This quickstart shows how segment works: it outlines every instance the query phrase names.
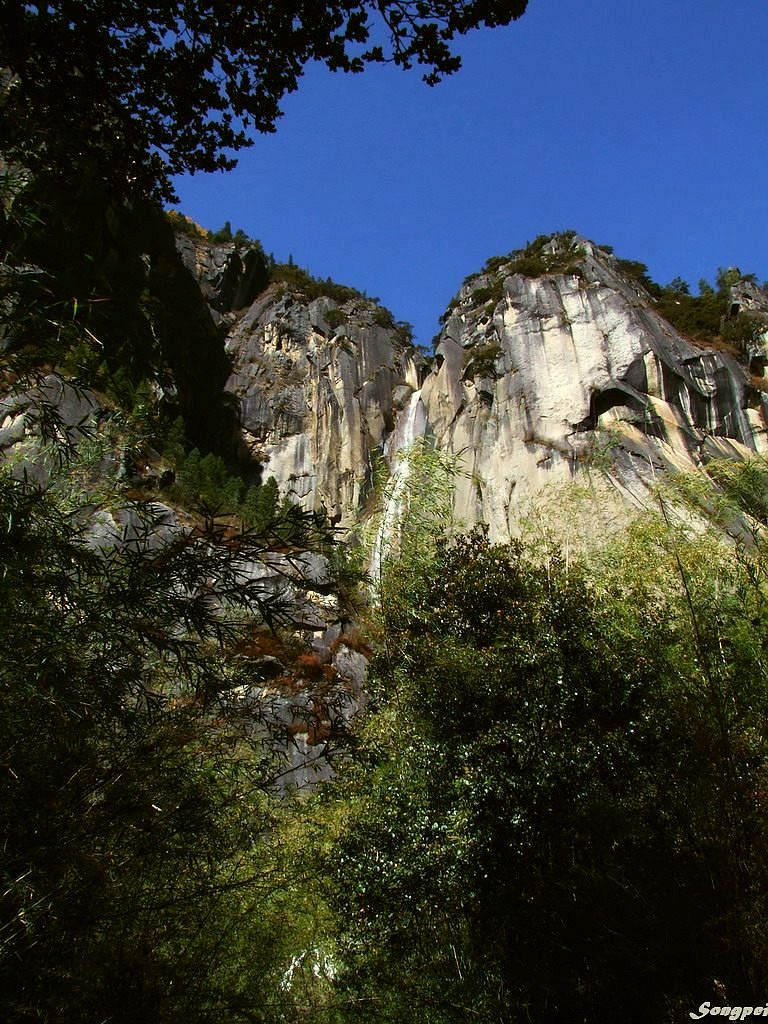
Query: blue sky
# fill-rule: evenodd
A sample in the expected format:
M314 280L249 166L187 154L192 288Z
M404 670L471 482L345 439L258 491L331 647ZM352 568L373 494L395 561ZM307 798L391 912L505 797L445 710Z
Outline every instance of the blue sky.
M679 274L694 286L702 276L712 280L718 266L734 265L768 278L768 132L766 76L768 5L764 0L643 0L530 0L527 14L506 29L477 31L461 42L464 69L433 89L421 83L419 72L377 66L358 76L334 75L317 66L307 70L298 92L286 99L276 135L258 137L233 172L176 179L180 209L208 228L220 228L226 220L260 240L269 253L378 296L399 319L414 323L417 343L429 345L441 313L465 276L479 269L486 258L518 248L541 233L572 228L628 258L643 261L662 284Z

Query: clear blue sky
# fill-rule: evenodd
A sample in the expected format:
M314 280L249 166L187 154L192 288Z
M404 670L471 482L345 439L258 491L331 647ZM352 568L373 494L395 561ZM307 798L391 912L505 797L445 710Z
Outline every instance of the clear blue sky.
M276 135L258 137L233 172L175 180L182 211L213 230L228 220L262 242L267 252L380 297L398 319L414 323L417 343L429 345L441 313L465 276L479 269L486 258L520 247L540 233L572 228L628 258L643 261L662 284L679 274L695 286L701 277L713 279L717 266L734 265L768 278L768 144L767 91L768 3L764 0L530 0L527 14L507 29L477 31L462 42L464 69L433 89L422 84L419 72L375 67L358 76L335 75L314 66L307 71L298 92L287 98Z

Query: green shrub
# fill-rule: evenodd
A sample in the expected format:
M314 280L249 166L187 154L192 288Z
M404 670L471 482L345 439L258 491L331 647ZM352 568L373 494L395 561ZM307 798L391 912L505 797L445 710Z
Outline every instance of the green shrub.
M243 521L246 525L257 533L268 533L274 526L277 519L280 502L279 489L274 477L269 477L265 483L260 485L250 485L246 490L238 510Z
M414 329L413 325L409 322L405 321L397 321L395 325L395 333L398 340L403 346L411 345L413 341Z
M492 304L494 308L504 299L504 283L503 278L498 278L490 284L476 289L471 294L472 303L474 307L487 304Z
M270 270L270 281L278 283L282 283L299 293L308 301L325 296L340 304L351 300L364 298L363 293L357 289L334 282L331 278L321 279L313 277L309 272L298 267L292 263L283 264L277 263Z
M184 214L179 211L173 210L167 210L165 214L174 231L196 240L203 241L211 241L211 233Z
M750 343L755 342L768 325L759 318L749 313L741 312L736 316L728 318L723 322L721 333L722 339L745 352Z
M335 330L343 324L346 320L346 316L344 312L337 307L335 307L328 310L323 314L326 322L331 329L331 330Z
M575 244L576 233L571 230L548 235L540 235L522 249L514 251L507 256L494 257L485 262L485 270L491 274L503 270L509 273L518 273L530 278L534 278L556 273L563 273L581 276L581 269L574 261L582 252ZM545 251L553 240L556 244L556 251L552 252Z
M392 566L381 604L381 641L374 659L355 760L342 767L328 827L336 836L322 863L339 922L341 969L336 986L348 1005L384 1008L370 1019L451 1023L469 1018L479 1022L587 1020L599 1024L615 1021L616 1006L642 1006L642 1014L671 1024L712 994L713 978L730 992L762 991L768 982L762 924L766 910L768 821L760 799L768 772L767 698L762 654L768 633L767 583L762 561L707 537L685 536L658 516L637 524L583 561L551 546L543 553L524 541L495 547L481 531L433 547L431 557L403 567Z
M727 310L727 301L710 288L695 296L668 289L662 289L657 301L657 309L673 326L683 334L700 341L713 341L720 336L722 320Z
M222 228L217 231L209 233L210 241L216 244L224 244L231 243L233 239L233 234L230 221L227 220Z
M491 257L484 263L483 273L492 274L496 273L499 271L509 263L511 258L510 256L494 256L496 257Z
M383 327L393 329L396 327L396 323L392 313L389 310L382 306L377 306L374 312L373 318L375 325Z
M548 267L543 257L539 255L533 256L522 256L516 259L511 267L511 271L522 275L529 278L535 278L543 276L547 273Z
M477 345L468 352L468 371L471 371L473 377L495 376L495 365L497 360L502 353L502 348L498 341L491 341L483 344Z
M648 268L644 263L637 261L622 259L616 259L615 264L618 270L626 277L639 284L654 298L660 298L662 293L661 287L652 280L648 274Z
M281 498L275 478L270 476L263 484L246 484L242 477L231 473L222 459L211 452L203 457L197 448L185 454L177 450L174 464L176 479L168 489L169 497L190 511L203 511L207 517L234 517L240 520L245 531L279 547L285 546L300 547L315 550L326 550L332 546L332 530L323 511L318 513L306 511L286 497Z
M275 735L261 704L249 702L247 724L233 694L250 692L264 678L252 639L282 604L242 574L241 557L254 557L253 548L233 550L208 538L181 533L152 556L137 542L102 551L90 544L81 524L92 521L87 495L76 514L0 471L0 543L5 571L0 576L0 672L5 708L0 720L0 812L7 825L0 854L3 899L0 903L0 1017L9 1022L153 1021L168 1024L233 1024L254 1021L253 1008L273 1003L292 951L285 949L288 864L281 864L274 832L282 812L269 792L283 766L257 737Z
M439 324L444 325L458 307L460 302L458 296L454 296L450 301L448 305L439 318Z

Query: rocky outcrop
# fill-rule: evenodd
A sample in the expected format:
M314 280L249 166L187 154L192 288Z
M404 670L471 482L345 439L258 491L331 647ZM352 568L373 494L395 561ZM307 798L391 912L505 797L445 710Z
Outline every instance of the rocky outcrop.
M511 533L521 500L549 481L569 479L599 464L627 494L640 498L648 482L666 468L691 469L715 455L741 456L767 448L768 410L763 392L755 387L745 366L759 371L766 346L757 331L741 353L727 345L708 347L684 337L660 315L640 276L627 273L627 264L573 233L551 238L533 260L520 253L490 261L484 272L468 278L446 315L431 370L424 379L423 363L386 311L362 297L340 301L317 292L310 298L286 284L271 284L247 309L228 315L232 323L226 345L233 369L226 388L238 401L244 448L262 466L262 479L274 476L283 494L309 508L325 507L334 521L350 527L360 515L378 453L389 454L392 467L405 443L422 434L430 437L438 448L455 454L461 470L456 483L456 514L466 525L485 521L499 540ZM739 280L732 287L731 317L747 310L757 325L768 316L768 296L753 284ZM194 253L197 278L219 294L232 252Z
M25 479L43 488L47 486L52 469L59 465L65 453L73 449L85 438L97 432L99 421L103 415L103 410L93 391L75 385L54 374L49 374L26 386L18 386L0 398L0 461L10 465L12 474L18 479ZM92 468L93 475L108 475L115 471L116 461L105 454L103 461Z
M494 537L506 538L512 530L521 499L551 480L565 480L599 463L624 490L636 495L659 470L693 467L713 456L766 450L766 403L733 353L698 346L680 335L655 311L653 300L639 282L626 278L612 256L583 239L571 237L564 242L568 253L558 252L556 239L548 249L554 263L569 264L534 278L518 271L512 258L489 274L473 277L461 290L438 341L436 365L419 394L428 425L438 447L456 454L462 470L457 480L456 513L464 523L487 522ZM768 298L760 291L761 300L768 309Z
M262 480L274 476L282 493L307 508L324 508L335 523L353 524L371 481L373 458L395 426L398 412L419 383L412 347L384 309L361 297L340 304L324 295L310 300L280 285L273 285L241 316L229 334L226 346L234 367L226 388L238 398L243 440L250 456L262 465Z
M234 243L214 244L202 238L179 234L176 245L182 261L197 283L216 322L229 329L225 348L232 367L226 390L236 401L241 431L243 463L260 466L261 481L274 477L282 495L310 510L325 509L332 521L349 527L355 522L371 482L375 457L394 428L400 410L419 386L416 354L407 331L377 302L329 281L323 285L291 265L284 268L290 279L287 283L268 265L260 246L238 247Z
M269 273L266 259L260 247L255 245L241 246L232 242L215 244L202 238L184 234L176 234L176 249L184 265L194 278L210 308L213 319L218 323L227 312L242 309L250 305L269 283Z

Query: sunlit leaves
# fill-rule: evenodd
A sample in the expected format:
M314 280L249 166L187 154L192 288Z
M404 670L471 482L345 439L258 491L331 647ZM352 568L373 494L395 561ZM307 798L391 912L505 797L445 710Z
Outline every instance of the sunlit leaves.
M493 546L482 532L437 543L420 573L404 570L399 589L395 564L381 612L383 641L373 666L372 700L361 740L364 755L339 784L349 810L336 847L345 855L331 867L338 881L349 971L341 980L355 998L374 997L398 1020L463 1020L469 1004L480 1021L526 1021L531 1006L537 1020L613 1020L617 1006L641 1003L665 1021L719 977L734 991L749 991L764 980L764 946L756 940L767 882L764 853L768 831L762 797L768 765L768 691L760 652L766 642L766 585L759 557L724 545L720 536L689 531L662 511L592 547L590 557L561 557L551 541ZM353 905L343 895L349 888L365 894Z

